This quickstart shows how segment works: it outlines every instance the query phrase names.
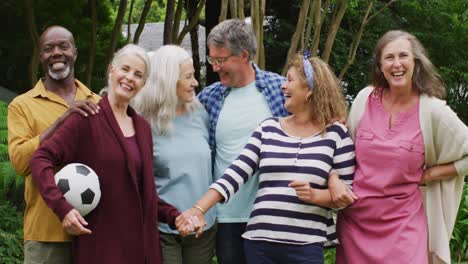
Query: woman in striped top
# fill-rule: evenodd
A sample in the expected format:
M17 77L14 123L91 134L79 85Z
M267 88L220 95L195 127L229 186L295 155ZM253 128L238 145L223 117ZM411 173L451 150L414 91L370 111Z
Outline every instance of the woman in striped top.
M345 126L332 120L346 117L346 108L343 96L338 82L328 65L317 58L312 58L307 54L303 56L298 55L290 62L286 82L281 86L285 99L285 108L292 114L284 118L270 118L262 122L254 132L247 144L238 157L225 172L222 178L213 184L205 195L187 213L200 215L220 201L227 202L255 172L259 170L259 186L255 203L243 237L246 239L244 245L248 263L323 263L323 246L336 241L335 227L330 208L334 207L327 185L329 173L333 169L337 171L341 179L351 186L354 175L354 146Z

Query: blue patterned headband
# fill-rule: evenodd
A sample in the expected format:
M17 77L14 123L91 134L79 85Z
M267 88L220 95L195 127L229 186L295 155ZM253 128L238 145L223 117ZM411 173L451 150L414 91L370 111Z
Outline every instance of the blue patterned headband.
M310 57L311 59L311 53L309 50L305 50L303 53L303 66L306 77L310 90L313 91L314 85L313 87L314 72L313 68L309 60Z

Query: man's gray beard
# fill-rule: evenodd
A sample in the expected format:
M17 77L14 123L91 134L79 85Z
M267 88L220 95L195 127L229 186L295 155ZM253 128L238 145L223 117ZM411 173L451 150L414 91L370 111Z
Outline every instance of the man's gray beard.
M51 78L58 81L61 80L65 79L69 76L70 72L70 66L67 66L64 70L57 73L53 72L49 67L48 73Z

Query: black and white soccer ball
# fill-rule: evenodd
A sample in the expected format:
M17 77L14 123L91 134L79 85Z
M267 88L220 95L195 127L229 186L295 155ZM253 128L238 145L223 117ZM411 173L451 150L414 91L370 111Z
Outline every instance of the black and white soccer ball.
M101 195L99 180L97 174L89 167L83 164L77 163L72 163L67 165L55 174L55 182L63 194L66 200L83 216L87 215L90 212L96 207L100 199Z

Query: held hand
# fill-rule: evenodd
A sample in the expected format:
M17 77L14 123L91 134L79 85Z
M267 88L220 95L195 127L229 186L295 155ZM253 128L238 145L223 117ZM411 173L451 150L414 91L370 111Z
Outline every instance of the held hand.
M187 209L187 211L184 212L177 217L175 223L177 229L182 237L186 236L192 232L194 231L193 223L191 222L190 218L190 214Z
M64 218L62 222L62 225L66 232L72 235L78 236L81 235L92 234L91 230L88 229L83 226L85 226L89 225L88 224L76 209L72 209Z
M190 208L184 212L176 218L176 226L181 235L182 236L186 236L192 232L196 232L195 237L197 238L203 233L203 229L206 225L206 221L205 221L203 213L198 209L194 208Z
M300 200L309 203L314 203L314 189L310 187L310 186L309 182L303 181L293 181L287 186L294 188L296 192L296 194Z
M329 179L328 184L329 191L333 202L337 207L338 208L342 208L347 206L351 204L356 200L358 199L358 198L345 182L339 179L338 175L334 172L331 172L330 175Z
M207 224L206 222L203 214L199 214L201 215L192 215L190 219L194 225L195 231L196 232L195 237L197 238L203 233L203 229Z

